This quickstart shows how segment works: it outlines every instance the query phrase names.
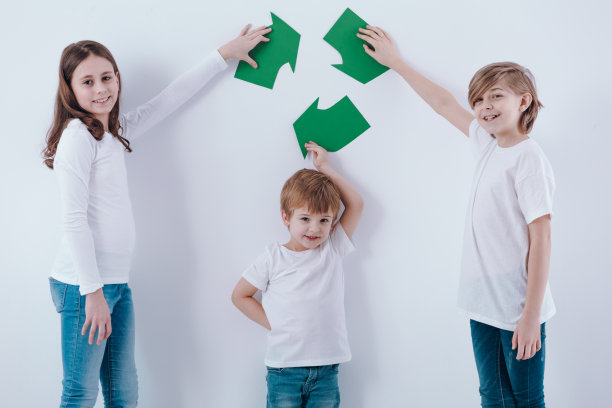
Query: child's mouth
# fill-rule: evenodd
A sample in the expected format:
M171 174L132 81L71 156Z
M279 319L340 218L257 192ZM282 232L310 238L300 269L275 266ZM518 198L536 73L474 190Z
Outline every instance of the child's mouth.
M317 240L320 237L314 236L309 236L305 235L305 236L308 240L313 241Z
M487 122L491 121L495 119L499 116L501 116L498 114L492 114L483 117L484 121Z
M107 102L109 99L110 101L110 95L108 96L107 97L95 100L92 102L99 104L103 104Z

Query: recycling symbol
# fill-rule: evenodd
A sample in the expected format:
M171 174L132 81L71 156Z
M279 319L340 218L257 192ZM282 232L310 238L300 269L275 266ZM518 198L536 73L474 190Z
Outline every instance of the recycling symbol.
M371 126L355 106L347 95L329 109L318 109L318 97L293 124L299 146L305 158L307 153L304 144L309 141L314 141L327 150L334 152L339 150L355 139ZM243 61L239 63L234 77L266 88L273 89L278 72L283 65L288 63L294 73L301 35L272 12L272 23L269 27L273 29L267 36L271 42L258 44L249 54L258 64L259 68L255 69ZM364 52L362 44L370 45L356 36L359 28L365 28L368 24L351 10L347 8L330 29L323 39L341 54L342 64L331 65L364 85L390 69L380 64Z

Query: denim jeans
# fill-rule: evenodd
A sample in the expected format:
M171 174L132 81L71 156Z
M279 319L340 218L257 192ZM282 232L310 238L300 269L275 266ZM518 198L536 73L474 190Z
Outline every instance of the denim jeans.
M98 381L101 383L106 408L125 407L137 407L138 387L134 355L135 334L134 329L134 312L130 288L125 284L112 284L103 286L103 292L111 313L112 334L100 345L96 345L97 333L92 345L88 344L89 327L85 335L81 335L81 330L85 320L85 305L86 297L80 295L78 286L66 284L50 278L50 286L53 302L61 318L61 341L64 378L62 382L63 388L60 407L94 407L98 393Z
M340 403L340 395L338 385L338 364L321 366L279 368L267 367L267 380L268 385L267 408L338 408Z
M541 348L532 358L525 360L516 360L517 350L512 350L512 342L513 332L497 328L472 320L470 321L473 346L480 385L481 404L483 408L495 407L514 408L545 408L543 385L545 361L545 324L541 324Z

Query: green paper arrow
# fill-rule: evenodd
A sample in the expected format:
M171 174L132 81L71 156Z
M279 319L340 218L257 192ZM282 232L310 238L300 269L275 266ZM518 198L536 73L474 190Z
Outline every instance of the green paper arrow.
M363 116L347 96L345 96L333 106L325 110L318 110L318 104L319 98L295 121L293 125L300 148L305 159L307 153L304 144L310 141L314 141L327 150L333 152L338 151L366 131L370 126Z
M271 89L273 88L278 72L283 65L289 63L293 72L295 72L295 67L299 45L300 35L282 20L273 13L271 13L272 21L272 25L268 26L273 30L266 36L271 40L268 42L261 42L248 54L257 62L258 68L256 69L252 68L249 64L243 61L239 63L235 73L236 78Z
M323 39L340 53L342 57L342 64L336 64L332 66L364 84L370 81L390 69L380 64L366 53L363 48L363 44L368 44L356 36L359 28L365 28L368 24L348 8L347 8Z

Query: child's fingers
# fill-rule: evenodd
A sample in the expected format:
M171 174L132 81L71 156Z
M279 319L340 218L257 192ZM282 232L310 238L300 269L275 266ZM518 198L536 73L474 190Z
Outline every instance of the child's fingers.
M103 324L99 324L98 327L98 334L96 344L99 345L101 344L106 335L106 332L105 327Z
M93 344L96 331L98 330L99 332L99 328L97 327L97 323L94 321L91 326L89 331L89 335L88 340L89 344Z
M105 340L109 338L112 332L112 326L111 321L108 321L105 326L105 335L103 340Z
M240 32L240 36L242 36L246 35L246 34L250 28L251 26L251 24L247 24Z
M359 31L364 35L366 35L371 37L374 39L380 39L380 36L374 31L370 29L360 29Z
M534 343L530 344L528 348L527 349L525 359L527 359L532 358L535 354L535 350L536 346L535 341Z
M519 360L523 359L525 352L525 346L520 341L518 345L517 355L516 359Z
M251 58L247 55L246 57L242 58L242 60L249 64L251 66L256 69L257 67L257 63Z
M264 35L260 35L250 40L255 44L251 44L253 45L253 47L259 43L260 42L269 42L270 40L269 38L262 36Z
M260 35L264 35L270 32L272 28L268 28L264 26L262 26L257 29L253 30L250 34L249 32L249 37L252 38Z
M358 32L357 37L365 41L373 46L375 41L372 37L368 36L359 33Z
M81 335L85 335L86 332L88 327L91 323L91 319L90 317L86 317L86 320L82 328Z
M384 33L383 33L382 29L379 28L381 27L372 27L371 30L375 32L378 36L382 38L384 37Z
M541 348L541 340L539 337L536 342L536 352L540 350Z
M514 350L516 349L518 344L517 345L518 336L516 331L515 331L512 338L512 350Z
M365 44L363 44L364 49L366 53L372 57L374 57L375 53L372 49Z

